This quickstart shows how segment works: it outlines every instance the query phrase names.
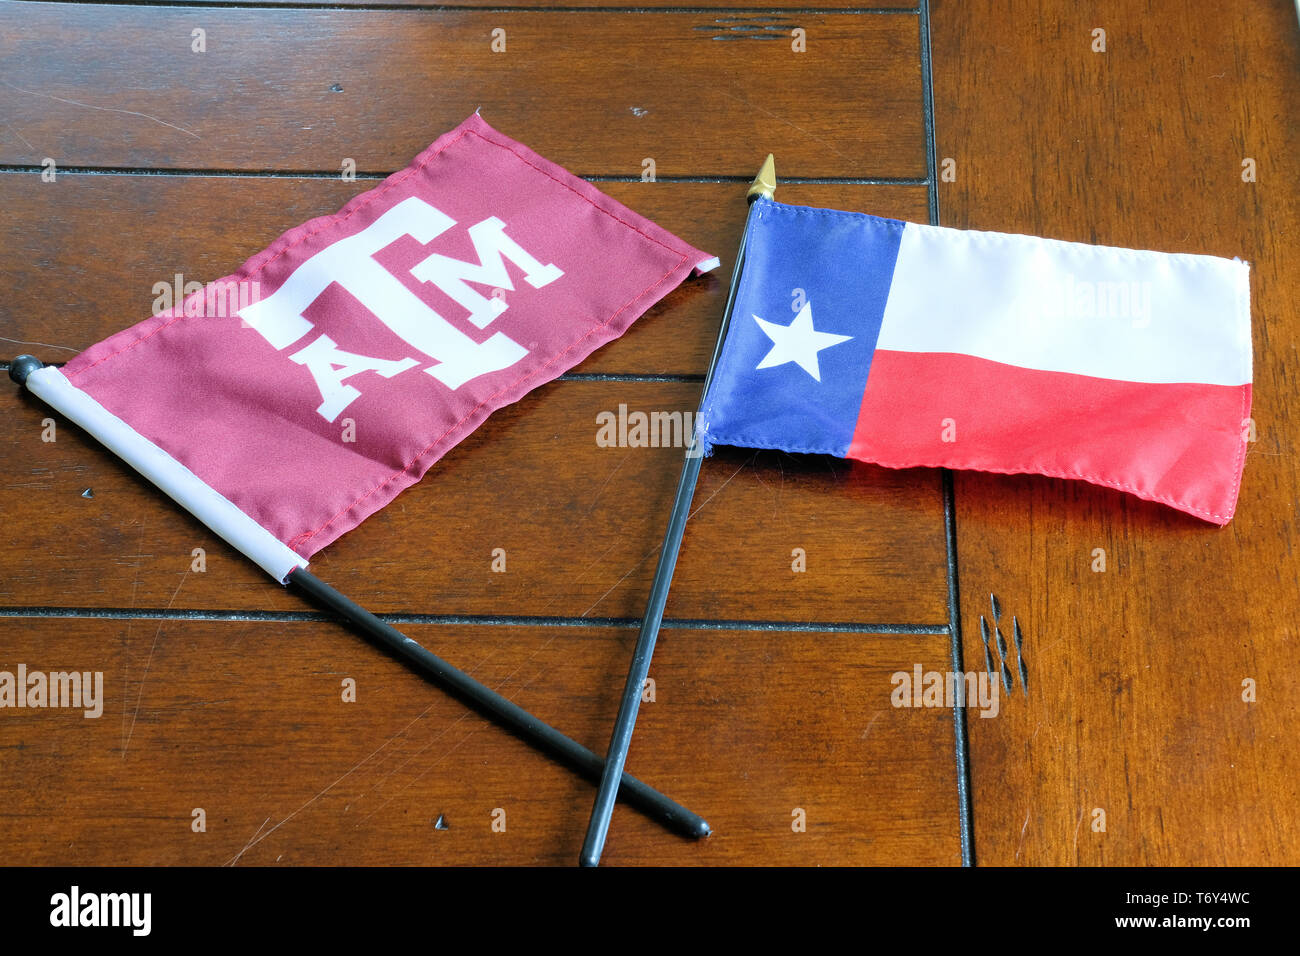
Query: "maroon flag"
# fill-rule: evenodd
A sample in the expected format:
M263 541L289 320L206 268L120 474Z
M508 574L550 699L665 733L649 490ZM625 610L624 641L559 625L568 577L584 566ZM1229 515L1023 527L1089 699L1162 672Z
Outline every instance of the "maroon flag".
M690 274L716 267L714 260L473 116L431 145L410 165L335 213L292 229L233 273L175 307L96 344L59 369L44 368L29 375L28 388L83 426L278 579L392 500L495 410L566 371L613 338Z

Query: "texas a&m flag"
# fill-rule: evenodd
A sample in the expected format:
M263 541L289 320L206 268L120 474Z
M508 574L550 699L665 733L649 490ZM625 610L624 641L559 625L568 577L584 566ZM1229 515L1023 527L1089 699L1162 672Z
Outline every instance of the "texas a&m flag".
M232 274L187 297L183 303L94 345L60 369L45 367L27 377L27 388L81 425L281 582L309 557L389 502L494 411L561 374L625 329L687 276L716 266L714 260L473 116L431 145L408 166L335 213L290 230Z
M1245 457L1252 375L1248 264L1204 255L1169 254L913 224L861 214L794 206L760 197L753 206L744 264L725 342L696 426L704 450L715 444L829 454L894 467L931 466L1081 479L1166 504L1223 526L1234 514Z

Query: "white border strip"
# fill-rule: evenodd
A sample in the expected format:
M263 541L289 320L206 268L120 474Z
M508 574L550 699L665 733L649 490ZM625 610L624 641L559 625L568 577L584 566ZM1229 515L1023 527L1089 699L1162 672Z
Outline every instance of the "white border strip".
M226 498L200 479L191 471L67 380L58 369L46 366L31 373L24 384L29 390L47 404L80 426L217 534L282 584L296 567L307 567L307 561L286 546Z

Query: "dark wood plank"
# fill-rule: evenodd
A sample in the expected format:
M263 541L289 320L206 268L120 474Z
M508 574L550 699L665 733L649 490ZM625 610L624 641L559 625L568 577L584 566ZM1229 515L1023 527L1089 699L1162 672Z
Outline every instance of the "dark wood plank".
M1295 7L1280 1L1231 7L1199 1L1176 10L1149 2L1106 14L1063 5L942 2L934 12L938 154L956 159L957 181L941 185L945 223L1155 249L1235 255L1251 260L1255 351L1255 410L1259 439L1250 449L1237 518L1223 531L1161 507L1079 483L967 473L956 477L956 499L966 665L977 670L984 660L977 625L993 590L1026 627L1031 690L994 720L974 721L970 733L977 858L989 864L1296 864L1300 823L1300 757L1292 743L1300 714L1295 675L1297 473L1294 356L1299 286L1284 237L1300 233L1292 159L1300 148L1300 132L1284 119L1300 88ZM1092 30L1107 29L1107 52L1092 52ZM1242 182L1245 157L1257 163L1258 182ZM1257 683L1255 703L1242 700L1246 679ZM1105 551L1106 571L1093 571L1097 548ZM1094 831L1095 811L1105 811L1105 832Z
M104 683L103 715L94 720L64 709L6 710L0 722L0 835L10 861L34 864L573 864L595 790L333 625L300 622L0 621L1 669L102 671ZM612 864L952 864L958 860L950 711L891 707L892 673L947 666L945 637L672 630L664 633L653 668L656 701L644 704L629 768L709 819L715 835L698 844L670 835L632 809L617 809L605 860ZM410 634L596 750L604 749L633 630L419 626ZM356 680L356 703L342 702L343 679ZM194 808L206 813L206 832L192 832ZM806 811L806 832L792 831L794 809ZM505 832L492 832L493 812L504 810Z
M681 461L681 448L598 447L600 412L693 411L699 383L554 382L498 413L392 504L317 556L316 574L376 612L641 616ZM669 617L939 625L945 621L942 519L936 471L896 471L830 458L728 449L705 463L668 610ZM46 409L28 394L11 392L3 422L6 469L0 472L0 508L12 524L39 530L29 546L0 549L0 605L143 608L301 609L301 603L66 422L52 444L41 440ZM193 548L206 549L206 571L189 574ZM506 551L506 573L490 570L496 548ZM807 572L791 570L796 547L806 552Z
M27 351L47 362L59 362L152 312L155 283L173 284L178 273L187 281L207 282L229 273L292 226L335 210L375 182L199 176L61 175L51 184L41 184L35 174L0 174L0 205L7 211L0 223L0 286L7 291L1 307L0 358ZM715 275L688 281L643 317L628 334L592 355L576 372L703 374L711 356L745 212L744 184L603 182L600 189L724 261ZM779 195L789 202L853 209L921 221L927 213L924 186L782 185Z
M793 52L792 40L719 42L717 36L735 37L736 15L679 13L639 16L599 12L371 11L159 8L23 3L0 8L0 57L24 66L3 84L6 129L0 143L0 163L38 164L47 156L64 165L333 170L350 157L361 171L401 169L424 146L478 108L492 125L579 174L642 174L643 160L653 158L658 175L752 175L755 157L776 151L788 176L924 177L918 16L801 14L787 22L806 31L806 52ZM191 31L202 20L207 52L191 52ZM492 30L506 30L506 52L492 52ZM139 69L142 50L166 69Z
M57 359L141 317L160 277L222 275L287 227L334 208L364 185L314 179L70 175L67 166L334 172L348 156L364 171L390 172L478 106L490 123L582 175L636 178L650 156L660 177L734 178L731 182L602 183L602 188L730 263L744 210L740 197L758 157L776 151L783 176L920 180L925 173L917 15L838 14L283 10L35 4L0 8L0 58L24 65L0 87L0 162L35 168L48 155L65 168L54 185L26 172L0 175L6 338L48 343L29 349ZM15 858L34 863L573 863L594 791L330 622L236 618L244 611L297 612L305 608L66 424L53 445L40 442L42 407L12 390L0 435L0 510L12 524L42 528L40 539L0 550L0 608L0 634L9 667L102 669L109 689L104 717L89 721L62 711L10 711L0 721L0 837ZM611 863L957 863L958 857L951 712L890 706L893 672L947 668L947 637L790 629L811 621L940 626L947 618L938 476L813 458L723 450L705 466L668 616L777 623L744 631L670 625L655 657L656 701L644 705L629 767L712 820L717 835L701 845L676 839L633 811L619 809L605 860ZM681 451L595 446L597 411L692 409L700 386L691 382L561 382L501 412L405 495L319 556L316 573L379 612L634 618L642 611ZM599 751L605 747L635 628L543 626L527 622L402 624L412 635ZM681 375L702 372L717 324L725 276L686 285L580 371ZM923 219L923 187L841 184L782 187L782 199ZM112 608L196 609L236 620L41 617L43 605L113 615ZM189 53L193 26L207 30L208 54ZM793 54L786 33L805 27L809 52ZM359 703L340 701L340 681L358 680ZM207 834L191 833L191 810L207 809ZM508 53L490 52L494 27L508 31ZM807 550L808 572L791 573L792 549ZM807 833L791 832L793 808L808 811ZM193 547L207 548L206 571L190 571ZM507 551L507 573L490 571L495 547ZM507 833L491 832L496 807L507 811Z

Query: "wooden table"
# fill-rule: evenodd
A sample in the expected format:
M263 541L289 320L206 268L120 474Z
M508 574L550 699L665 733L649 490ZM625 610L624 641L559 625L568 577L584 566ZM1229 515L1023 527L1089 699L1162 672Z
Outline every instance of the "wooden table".
M626 807L616 813L605 861L616 864L1295 864L1298 820L1296 466L1297 274L1284 263L1300 228L1295 110L1300 35L1292 3L1115 3L1096 13L1065 2L822 0L817 13L643 0L643 12L467 2L450 9L198 4L187 7L12 2L0 5L0 281L5 349L58 362L149 313L156 283L220 277L290 226L335 209L473 112L729 264L739 239L745 185L768 150L778 155L781 199L960 226L1251 260L1257 425L1237 518L1225 530L1109 490L1047 478L891 470L817 457L723 450L705 466L628 768L711 820L716 834L692 844ZM572 864L595 791L282 590L63 420L50 443L41 405L11 387L3 420L0 667L103 672L103 714L0 709L0 839L8 862L79 864ZM597 447L599 411L693 409L725 296L725 277L689 282L571 374L499 413L388 508L317 556L316 574L593 749L603 753L675 482L679 451ZM983 669L977 623L993 592L1025 627L1029 693L1005 696L999 716L890 705L895 672Z

